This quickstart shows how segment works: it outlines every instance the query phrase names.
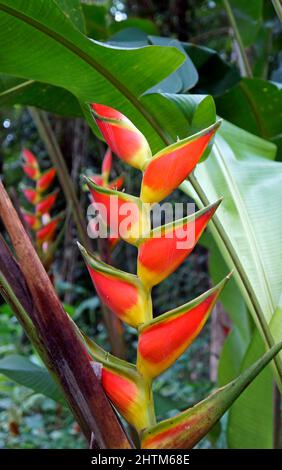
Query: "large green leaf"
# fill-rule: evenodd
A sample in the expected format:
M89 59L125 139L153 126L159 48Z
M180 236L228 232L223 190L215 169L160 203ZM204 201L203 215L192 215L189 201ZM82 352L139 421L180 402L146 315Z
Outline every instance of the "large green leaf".
M61 392L49 373L46 368L41 367L35 364L25 357L20 355L9 355L0 360L0 373L19 384L31 389L36 393L43 394L65 405L65 402Z
M282 190L282 164L271 160L275 157L275 147L271 144L242 130L224 121L222 128L215 141L210 158L198 167L195 173L196 180L204 189L205 194L208 200L216 200L219 196L223 196L223 202L217 213L217 224L220 224L223 237L219 238L217 229L213 223L209 226L229 268L235 267L235 277L243 294L248 307L259 329L265 333L277 306L282 290L282 248L281 244L282 232L281 204ZM184 183L183 189L193 195L201 206L201 202L195 192L188 183Z
M55 1L58 5L60 8L70 20L80 31L85 32L86 27L83 13L82 6L80 0L55 0Z
M146 109L138 97L165 78L180 66L185 57L177 48L155 46L126 50L103 45L87 38L76 29L52 0L31 0L27 2L20 0L8 0L0 2L0 38L2 51L0 61L0 69L1 73L43 82L68 89L74 95L82 102L89 102L98 101L120 109L140 127L148 138L154 151L163 146L161 127L148 115ZM150 131L153 125L155 132Z
M265 80L244 78L232 88L222 95L216 98L217 111L223 117L240 127L261 137L271 140L277 144L280 144L282 152L282 90L272 83Z
M74 117L79 117L83 115L81 108L77 99L69 92L65 89L38 82L31 80L27 80L5 75L0 75L0 99L1 107L17 104L28 106L35 106L60 115Z
M231 408L229 414L227 432L228 446L235 449L250 448L260 449L273 447L273 417L272 396L273 384L271 371L268 366L262 372L238 399ZM242 362L242 368L241 372L247 368L253 361L258 359L264 350L264 346L257 330Z
M257 35L263 20L263 0L253 0L249 1L241 0L229 0L230 5L233 11L239 31L245 46L250 46L254 41Z

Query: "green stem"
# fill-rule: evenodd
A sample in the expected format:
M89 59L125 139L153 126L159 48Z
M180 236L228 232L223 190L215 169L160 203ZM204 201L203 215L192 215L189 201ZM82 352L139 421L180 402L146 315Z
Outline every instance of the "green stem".
M251 78L253 77L252 71L244 46L234 15L232 9L230 5L229 0L223 0L223 3L230 23L232 27L237 44L239 49L240 55L244 70L244 76Z
M280 0L272 0L272 3L276 13L281 23L282 23L282 6Z
M78 198L75 192L73 183L71 179L64 159L53 131L48 120L47 114L30 106L29 111L32 117L40 135L45 145L49 155L57 171L59 180L65 195L66 200L70 207L77 230L79 238L88 249L91 249L89 238L87 234L85 219L82 213Z
M156 420L155 409L153 393L152 386L152 381L150 380L145 380L144 378L144 387L146 392L147 400L147 406L149 422L150 427L156 424Z

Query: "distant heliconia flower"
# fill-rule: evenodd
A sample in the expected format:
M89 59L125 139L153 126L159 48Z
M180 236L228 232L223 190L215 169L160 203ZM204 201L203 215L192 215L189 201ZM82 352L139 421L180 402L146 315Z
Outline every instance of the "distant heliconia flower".
M41 172L36 156L27 149L24 149L22 153L23 159L23 170L28 177L34 182L34 187L22 186L22 192L26 199L32 206L33 213L30 210L22 209L23 218L28 226L34 234L34 237L40 256L43 252L47 254L50 247L50 243L53 242L58 225L61 219L61 214L51 219L50 215L59 193L58 188L48 194L44 194L51 186L54 180L57 171L52 167L44 172Z
M36 215L23 210L22 211L24 220L31 229L35 231L39 229L41 225L40 221Z
M36 213L40 215L42 215L46 213L49 213L55 202L57 198L59 190L55 190L54 192L41 199L36 205Z
M36 188L39 193L45 192L49 187L55 178L56 172L55 168L51 168L49 169L40 175L37 182Z
M27 149L23 149L22 153L23 161L23 169L27 176L31 179L36 181L40 175L40 172L37 160L33 153Z
M24 187L22 190L23 193L28 202L33 203L31 204L35 204L40 200L40 196L38 193L35 189L31 188Z
M47 224L42 226L36 233L36 238L38 242L42 243L53 240L54 236L60 220L60 216L50 220Z

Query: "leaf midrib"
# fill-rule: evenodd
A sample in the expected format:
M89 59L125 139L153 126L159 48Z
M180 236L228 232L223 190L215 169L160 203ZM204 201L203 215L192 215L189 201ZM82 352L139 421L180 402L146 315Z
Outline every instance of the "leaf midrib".
M274 313L275 307L269 284L262 259L261 260L260 251L250 223L248 215L240 192L229 170L216 139L215 138L214 147L214 153L219 155L218 156L217 160L222 169L222 173L227 183L231 193L233 201L245 232L248 242L250 251L252 254L252 258L257 268L257 273L266 295L266 299L269 306L269 310L271 315Z
M4 91L0 93L0 97L1 97L12 94L15 92L16 93L20 90L29 86L35 83L37 83L33 80L27 80L29 81L25 81L19 84L14 86L15 87L11 87Z
M31 26L35 29L55 40L88 64L95 69L118 89L139 111L165 143L167 142L166 136L161 127L136 97L118 80L104 67L92 57L80 48L62 36L57 32L51 29L32 18L0 2L0 10L18 19Z

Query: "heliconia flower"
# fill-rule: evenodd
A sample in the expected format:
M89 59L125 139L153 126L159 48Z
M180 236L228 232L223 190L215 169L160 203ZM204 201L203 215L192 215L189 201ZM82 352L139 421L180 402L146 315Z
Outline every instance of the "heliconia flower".
M22 191L24 195L27 200L28 201L33 204L36 204L40 198L40 197L36 190L32 188L24 187L26 188L22 188Z
M94 201L97 206L100 216L103 222L110 230L110 235L116 237L120 237L124 239L129 243L133 244L137 244L139 240L149 232L150 228L150 220L147 207L143 205L140 199L122 192L121 192L96 185L90 178L85 177L88 186Z
M56 190L55 191L42 199L36 205L36 212L38 215L42 215L49 212L56 200L59 192L60 191Z
M187 410L175 416L161 422L145 430L142 435L142 449L191 449L206 435L240 395L255 378L271 360L282 348L282 341L273 347L256 362L247 369L238 377L223 387L218 389L203 400Z
M47 241L51 241L53 238L57 228L60 220L61 220L61 215L58 215L58 216L50 220L47 224L42 226L36 233L36 240L41 244Z
M186 350L198 335L206 322L211 311L215 303L225 284L230 277L230 274L216 286L197 298L156 318L149 323L143 326L139 331L137 368L143 376L151 379L162 373L173 364L178 357Z
M144 322L151 308L151 302L140 281L136 275L126 273L107 264L90 255L79 243L78 245L85 261L94 285L99 296L104 304L115 314L122 320L132 326L137 327Z
M151 203L158 202L166 197L183 182L195 167L201 158L210 141L214 135L220 124L220 120L214 124L200 132L185 139L179 141L163 149L156 154L148 161L144 170L140 197L143 202Z
M130 374L116 370L103 365L102 370L102 375L101 379L103 388L109 399L126 420L139 431L148 427L149 423L148 408L146 405L146 397L143 385L137 374Z
M102 172L103 178L106 184L108 181L109 177L112 166L112 153L110 148L108 148L105 154L102 165Z
M107 184L110 189L119 190L121 189L124 183L124 176L121 175L114 180Z
M187 217L157 228L151 231L149 236L140 243L138 253L138 258L137 273L142 282L148 287L154 286L170 275L184 260L192 251L207 225L222 200L220 200Z
M22 211L23 217L25 221L29 226L32 230L37 230L40 226L40 222L37 216L36 215L23 210Z
M25 162L26 163L31 166L36 167L38 167L38 162L36 156L29 150L25 148L22 150L22 154Z
M37 180L40 175L39 165L38 164L37 159L33 153L27 149L23 149L22 153L23 161L24 159L23 169L26 174L29 178L33 180Z
M110 107L101 104L93 103L91 107L93 114L100 131L111 150L120 158L132 166L141 169L143 168L146 162L151 156L151 151L148 142L144 136L134 125L130 120L118 111Z
M51 184L54 179L56 172L55 168L52 167L42 174L41 175L37 182L36 189L40 192L44 192Z

